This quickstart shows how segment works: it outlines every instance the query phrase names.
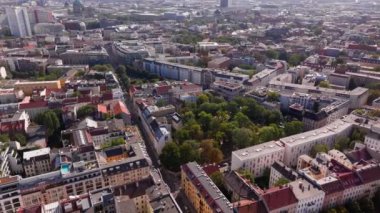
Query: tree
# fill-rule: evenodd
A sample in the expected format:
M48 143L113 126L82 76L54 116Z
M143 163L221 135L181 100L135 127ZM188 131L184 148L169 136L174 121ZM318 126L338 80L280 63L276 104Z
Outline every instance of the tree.
M369 197L365 197L361 199L360 198L359 202L361 210L366 213L373 213L375 212L375 208L374 204L371 199L367 198Z
M35 119L36 122L41 125L45 126L47 129L47 135L48 137L52 136L54 132L60 128L60 121L56 113L52 110L48 110L37 115Z
M213 140L203 140L201 143L200 148L201 146L201 154L200 152L201 161L207 163L220 163L223 159L223 154L220 150L219 148L215 147L216 142Z
M338 213L336 209L334 208L330 208L332 209L328 209L327 213Z
M108 64L98 64L94 66L93 65L92 69L100 72L104 72L113 70L112 65Z
M162 107L168 105L167 101L164 99L160 99L156 102L156 106L158 107Z
M200 105L204 103L208 103L209 102L209 98L206 94L202 94L198 96L197 99L197 104Z
M173 142L168 142L163 148L161 153L159 157L162 164L168 169L172 171L179 171L179 168L181 164L181 159L180 152L179 148L177 144Z
M256 137L250 129L246 128L236 128L232 133L232 140L234 145L240 149L245 148L249 146L254 145L254 143L258 141L256 140L255 142L254 139L252 138Z
M342 136L338 136L335 140L335 143L334 148L340 151L344 151L345 149L349 148L350 144L350 138Z
M239 171L238 169L238 172L241 176L242 177L245 179L249 181L253 184L255 182L253 174L248 170L244 169L240 169Z
M274 185L277 186L281 186L289 183L289 180L285 178L279 178Z
M380 210L380 188L378 187L376 192L375 193L373 198L372 199L373 202L375 206L375 208L377 211L378 213Z
M356 201L352 201L354 202L348 202L347 204L347 208L350 213L363 213L363 212L360 207L359 203Z
M327 153L328 151L328 146L324 144L317 144L312 147L310 155L313 157L315 157L317 154L318 153L322 152Z
M279 53L277 51L273 50L267 50L269 51L265 51L267 52L265 53L268 58L273 59L278 59L279 55Z
M7 134L0 134L0 142L9 142L10 140L9 135Z
M233 120L237 122L240 128L243 127L248 127L252 125L252 123L249 118L249 117L244 114L245 113L239 112L234 116Z
M280 94L276 92L268 92L267 97L267 101L272 102L279 102L280 98Z
M85 105L87 106L83 106L78 109L77 113L77 117L80 119L84 118L88 116L91 116L96 110L95 106L91 105Z
M189 162L198 161L199 159L199 155L197 142L195 141L185 141L184 143L180 145L179 149L180 155L180 160L181 164L185 164Z
M289 58L288 63L293 66L296 66L300 64L303 59L303 57L301 55L297 54L292 54Z
M260 127L259 134L260 142L265 142L277 139L281 137L282 135L282 133L280 129L275 125L270 125L272 126L265 126L261 128Z
M221 172L217 171L212 174L210 176L211 179L219 189L222 188L224 188L224 184L223 175Z
M213 116L209 113L207 113L203 111L201 111L198 115L198 120L204 132L207 132L208 131L210 127L210 123L211 121Z
M364 133L357 128L355 128L352 133L350 138L352 142L353 141L362 141L362 142L364 141L365 133Z
M326 88L330 88L331 87L329 82L327 81L322 81L319 83L319 87Z
M19 142L21 146L25 146L27 145L27 141L25 135L20 133L17 133L13 135L13 140L14 140Z
M284 131L287 137L288 136L296 134L303 132L304 127L304 123L300 121L296 120L298 121L293 121L285 123L284 130Z
M215 148L215 147L210 151L209 162L210 163L220 163L223 159L224 157L222 152L219 148Z

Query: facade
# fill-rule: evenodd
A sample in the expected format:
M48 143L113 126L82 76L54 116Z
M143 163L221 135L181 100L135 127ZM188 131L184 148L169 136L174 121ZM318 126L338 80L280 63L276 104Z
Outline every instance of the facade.
M299 179L295 181L290 183L289 184L294 194L298 201L296 211L294 212L299 213L314 213L321 212L323 206L323 202L325 197L325 193L307 181L303 179Z
M32 151L24 152L23 156L23 160L22 165L23 163L24 172L27 177L34 176L50 172L51 170L50 148L44 148L35 150Z
M232 152L231 167L232 170L237 170L243 168L248 170L253 173L256 178L263 175L266 168L270 168L274 162L279 161L283 161L284 159L285 149L283 145L279 142L271 141L273 142L268 142L243 149Z
M193 83L196 84L202 85L204 81L203 78L203 71L201 68L183 65L175 63L168 62L160 60L152 59L148 58L143 60L143 66L144 70L148 72L164 78L181 81L188 81Z
M290 168L286 166L280 161L277 161L273 163L271 167L270 172L269 187L271 187L275 186L275 185L280 178L285 179L289 181L290 182L295 180L298 178L298 174Z
M365 136L364 144L368 146L367 147L375 151L380 151L380 125L375 125L371 127L371 131Z
M279 139L284 144L285 150L284 161L285 165L290 166L297 166L298 157L303 154L309 154L312 148L316 144L325 144L329 147L332 148L335 143L335 138L338 136L348 136L353 128L353 124L350 122L346 122L342 120L338 120L328 125L318 129L310 131L287 137Z
M14 84L14 88L18 90L22 90L25 94L26 95L32 95L33 91L33 90L40 89L50 89L54 90L61 89L61 86L60 81L34 81L23 82L19 81Z
M7 7L6 9L6 13L8 20L9 27L11 31L12 35L20 37L27 37L32 36L32 33L27 9L24 7Z
M296 92L310 94L317 96L315 97L324 96L328 96L337 98L342 99L346 99L350 101L348 109L355 109L365 105L367 101L369 94L368 89L360 87L355 88L355 89L350 91L333 89L329 88L322 88L308 85L304 85L289 83L290 74L284 74L272 79L269 83L269 87L284 92L292 92L290 93Z
M19 207L21 207L22 203L20 192L18 189L18 181L22 178L18 176L10 177L9 175L8 177L4 177L0 178L0 208L1 212L16 212Z
M187 197L190 201L193 206L198 213L221 213L232 212L232 208L233 206L211 180L204 171L196 162L191 162L181 166L181 185Z

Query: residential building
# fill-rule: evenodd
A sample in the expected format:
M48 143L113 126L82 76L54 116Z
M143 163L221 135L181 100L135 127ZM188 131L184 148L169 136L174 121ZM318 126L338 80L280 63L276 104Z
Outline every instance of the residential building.
M10 30L12 35L20 37L28 37L32 36L32 32L28 15L27 8L23 7L7 7L6 9L6 13Z
M298 178L298 174L292 169L291 168L286 166L280 161L275 161L270 168L270 172L269 187L271 187L275 186L275 185L279 179L285 179L290 182L294 181Z
M221 213L232 212L233 206L218 188L206 174L202 168L195 162L191 162L181 166L181 185L187 197L197 212L208 213Z
M321 212L323 205L325 195L324 191L321 190L316 187L307 181L303 179L297 179L297 180L290 183L289 184L289 185L295 196L298 201L295 213L314 213Z
M256 177L263 176L265 169L269 168L277 161L283 161L284 159L285 150L284 145L277 141L268 142L232 152L231 163L231 170L237 170L241 168L247 169L249 171Z
M371 131L365 136L364 144L368 146L367 147L375 151L380 151L380 125L378 124L379 125L374 125L371 127Z
M282 212L295 213L297 209L298 201L295 195L292 190L290 186L287 186L283 187L278 187L272 188L266 191L262 194L262 198L266 204L269 213L278 213Z
M19 181L21 178L20 176L16 176L10 177L12 176L9 176L5 177L1 177L0 180L0 208L1 212L15 212L17 211L20 206L21 208L22 202L20 192L19 188L18 190L18 185Z
M24 168L24 172L27 177L35 176L38 175L50 172L51 170L51 165L50 148L44 148L35 150L31 151L28 151L23 153L23 159L22 164Z

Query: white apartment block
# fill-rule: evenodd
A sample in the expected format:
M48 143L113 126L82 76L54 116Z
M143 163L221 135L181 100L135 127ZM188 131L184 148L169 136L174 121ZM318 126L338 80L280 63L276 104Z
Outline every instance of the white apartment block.
M256 177L262 176L266 168L269 168L276 161L283 161L285 149L281 143L273 141L265 143L232 152L231 167L232 170L237 170L243 168L249 170Z
M25 175L28 177L46 173L50 172L51 168L50 149L51 148L43 148L41 149L34 150L32 151L24 152L23 157L23 164Z
M32 36L32 33L27 9L24 7L7 7L6 9L6 13L8 20L9 27L11 31L11 34L15 36L24 37Z
M310 131L287 137L280 139L280 141L284 144L285 148L285 152L284 161L285 165L290 166L297 166L298 156L305 154L309 154L313 146L317 144L325 144L331 149L335 143L336 136L348 136L353 128L353 124L350 122L346 122L342 120L337 120L337 121L318 129Z
M294 194L298 201L296 211L296 213L316 213L321 211L322 209L325 196L325 193L311 184L307 181L302 179L299 179L290 183L289 184Z
M376 124L378 125L373 125L371 128L371 132L366 135L365 138L364 144L368 146L367 147L375 151L380 151L380 124Z

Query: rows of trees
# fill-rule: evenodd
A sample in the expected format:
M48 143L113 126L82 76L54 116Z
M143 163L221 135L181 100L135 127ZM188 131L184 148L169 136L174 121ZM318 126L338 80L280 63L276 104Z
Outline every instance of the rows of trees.
M231 150L239 149L269 141L278 139L284 136L298 133L303 131L303 123L298 121L293 121L286 123L282 129L278 124L282 122L282 114L276 110L270 110L258 104L255 100L248 98L238 97L233 100L228 102L207 92L198 97L197 103L187 104L181 111L183 119L183 127L177 131L173 133L174 142L165 146L161 158L163 165L172 170L178 170L180 164L188 162L178 154L178 156L174 156L168 157L173 153L167 153L165 149L177 150L184 146L193 148L196 152L196 155L188 160L196 160L202 162L217 162L222 160L223 152L227 157L231 152ZM209 151L204 154L212 156L202 156L202 151L207 141ZM176 165L170 158L177 158L183 160L178 160Z
M118 75L120 82L121 86L125 89L128 90L130 86L130 80L127 74L127 70L125 66L123 65L119 65L116 70L116 74Z
M378 202L380 201L379 199L379 195L374 195L376 196L371 199L367 197L364 197L357 201L348 202L343 206L335 207L327 210L327 213L372 213L379 212L379 206Z

